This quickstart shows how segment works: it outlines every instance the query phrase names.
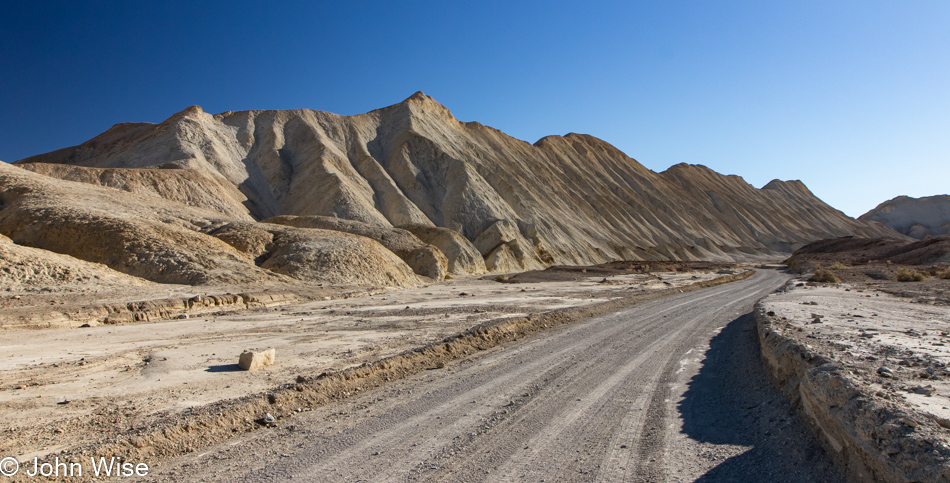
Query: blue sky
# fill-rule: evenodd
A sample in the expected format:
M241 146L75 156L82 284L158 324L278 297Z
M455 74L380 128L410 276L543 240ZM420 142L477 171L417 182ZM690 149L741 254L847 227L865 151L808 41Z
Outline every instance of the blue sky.
M643 2L367 2L198 2L60 1L4 2L0 7L0 157L7 162L83 142L119 122L158 122L192 104L209 111L310 108L351 115L396 103L420 89L450 108L459 120L482 122L531 143L548 134L585 133L600 137L657 172L679 162L703 164L725 174L738 174L759 188L773 178L802 180L824 201L854 217L897 195L921 196L950 193L950 1L678 1Z

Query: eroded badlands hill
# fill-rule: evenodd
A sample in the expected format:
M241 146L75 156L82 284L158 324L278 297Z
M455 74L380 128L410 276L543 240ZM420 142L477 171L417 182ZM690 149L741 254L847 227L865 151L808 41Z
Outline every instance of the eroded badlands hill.
M444 106L420 92L399 104L351 117L313 110L228 112L212 115L192 106L159 124L120 124L82 145L24 159L15 164L32 171L30 183L53 183L49 177L95 185L100 197L116 196L123 201L112 207L103 199L95 216L116 215L136 199L146 205L174 204L175 215L138 211L127 226L137 235L163 237L148 226L171 224L174 240L200 240L214 257L199 257L188 263L215 263L185 276L143 277L153 281L200 282L222 276L217 268L241 262L267 273L306 279L328 277L305 267L309 262L350 263L324 254L320 239L330 236L381 242L362 248L396 254L379 277L401 285L409 266L416 274L440 278L447 272L518 271L558 264L592 264L618 259L741 260L775 258L817 239L844 236L899 236L888 228L850 218L819 200L799 181L773 181L759 190L735 176L724 176L702 166L679 164L661 173L651 171L604 141L585 135L548 136L532 145L475 122L459 122ZM128 266L73 251L60 229L45 221L47 213L34 206L54 195L33 193L27 202L8 194L3 202L18 212L0 211L0 232L18 243L64 253L140 276L144 253ZM69 189L56 189L56 205L71 211ZM269 260L278 255L296 264L292 267ZM239 277L259 277L251 269ZM5 168L0 177L14 175Z
M13 285L60 287L82 281L92 284L110 282L133 284L152 282L193 285L224 284L247 286L302 282L386 286L412 286L418 282L409 266L394 254L372 239L338 231L298 228L281 225L239 220L209 209L192 207L180 202L82 183L51 178L0 162L0 251L0 282ZM139 281L123 280L122 274L135 276Z
M950 235L950 195L938 195L928 197L914 198L906 196L900 196L882 203L872 210L859 217L860 221L879 222L901 233L917 239L921 239L930 236Z

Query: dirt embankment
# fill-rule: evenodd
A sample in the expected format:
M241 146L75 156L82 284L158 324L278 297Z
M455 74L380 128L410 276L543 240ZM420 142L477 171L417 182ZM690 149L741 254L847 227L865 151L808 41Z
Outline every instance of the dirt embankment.
M615 284L620 282L608 278L633 273L650 275L659 283L664 282L663 277L652 275L656 272L672 272L711 271L726 275L742 272L738 265L733 265L710 262L691 262L655 261L651 262L631 261L616 261L592 266L569 266L561 265L549 267L543 270L532 270L511 275L489 276L485 277L505 283L536 283L558 281L576 281L594 277L603 277L600 283L607 284ZM663 285L670 286L669 281Z
M810 284L794 281L781 292L766 297L757 304L755 312L763 361L772 380L795 404L803 418L847 476L854 481L933 482L950 480L950 383L944 381L949 377L950 311L944 307L918 303L855 286Z
M950 305L950 237L944 236L918 241L911 241L888 238L854 238L850 237L822 240L809 244L795 252L786 262L790 268L808 277L819 271L825 275L823 282L838 281L863 287L872 287L877 290L913 300L917 303L926 303L940 305Z
M116 324L192 317L197 315L210 314L223 310L243 310L251 308L309 300L303 294L287 292L246 293L229 293L111 302L98 301L91 303L81 301L79 297L62 294L29 297L26 303L18 303L24 300L23 296L4 297L0 302L3 311L0 315L0 328L40 328L93 326L101 324ZM49 300L45 305L43 299Z

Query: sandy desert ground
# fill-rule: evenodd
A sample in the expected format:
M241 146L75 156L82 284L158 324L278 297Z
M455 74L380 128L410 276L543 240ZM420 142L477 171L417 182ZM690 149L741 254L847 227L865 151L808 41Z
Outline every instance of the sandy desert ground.
M324 406L273 423L266 430L244 433L221 443L162 463L146 481L506 481L719 481L837 483L843 480L783 395L772 387L759 360L754 324L749 311L756 299L783 285L788 274L761 269L752 277L726 284L622 305L614 310L527 336L513 344L504 344Z
M950 352L950 307L943 305L921 304L872 289L856 288L847 285L810 287L803 283L786 293L767 298L766 306L781 317L786 317L808 343L818 348L830 358L848 366L863 386L876 396L894 404L912 408L934 421L943 420L950 426Z
M353 397L370 397L376 388L398 379L445 367L436 361L447 353L451 360L466 359L483 348L476 344L456 355L448 342L479 327L511 321L539 320L559 309L602 307L605 303L670 296L731 275L737 266L696 262L664 263L627 262L585 267L557 267L514 274L468 275L407 289L325 287L314 289L228 293L229 287L201 288L154 284L144 287L100 287L100 294L75 288L56 291L30 289L3 295L5 324L0 363L0 414L6 419L0 451L22 460L115 451L166 462L274 424L261 419L262 411L271 411L282 421L296 413L315 411L330 415ZM761 301L759 310L780 325L782 335L805 349L810 359L846 368L846 380L887 417L866 425L873 434L864 438L881 468L912 458L916 474L938 474L950 458L950 309L944 297L949 281L931 277L923 282L884 281L875 270L897 270L889 264L881 267L850 266L836 271L847 283L814 283L802 277ZM793 394L790 405L798 407L805 427L769 395L771 410L749 430L761 433L754 458L716 446L675 443L679 455L712 451L709 462L693 458L688 466L665 463L665 474L731 474L758 467L777 446L766 441L770 435L782 435L785 446L802 439L799 455L815 451L815 442L802 432L812 418ZM257 371L240 371L236 362L241 351L276 348L277 364ZM127 310L110 323L84 323L108 305L127 306L135 295L150 317L136 321ZM442 352L402 362L379 363L434 349ZM794 467L792 460L766 465L772 471ZM59 321L46 327L34 322L45 317ZM494 334L488 348L507 338ZM810 426L822 441L823 429Z
M215 402L262 393L277 386L295 382L295 378L342 370L435 342L486 321L529 315L561 308L583 306L634 295L666 290L722 276L715 269L681 272L628 273L587 271L580 268L554 274L477 277L473 276L402 290L369 290L336 299L212 311L207 308L187 318L84 327L12 328L4 330L0 368L0 412L6 422L1 452L17 455L23 460L102 441L103 435L118 434L176 416ZM277 363L263 370L248 372L237 370L238 354L247 349L277 348Z

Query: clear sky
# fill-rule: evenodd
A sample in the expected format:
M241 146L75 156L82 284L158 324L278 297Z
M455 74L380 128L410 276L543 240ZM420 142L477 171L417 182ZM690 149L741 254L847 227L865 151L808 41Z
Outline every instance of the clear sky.
M36 1L0 3L0 160L11 161L83 142L119 122L158 122L192 104L209 111L310 108L351 115L394 104L420 89L448 107L462 121L479 121L531 143L548 134L586 133L605 139L656 172L680 162L703 164L725 174L739 174L758 188L772 179L801 179L824 201L854 217L897 195L921 196L950 193L950 1L930 1L727 1L500 2L240 1Z

